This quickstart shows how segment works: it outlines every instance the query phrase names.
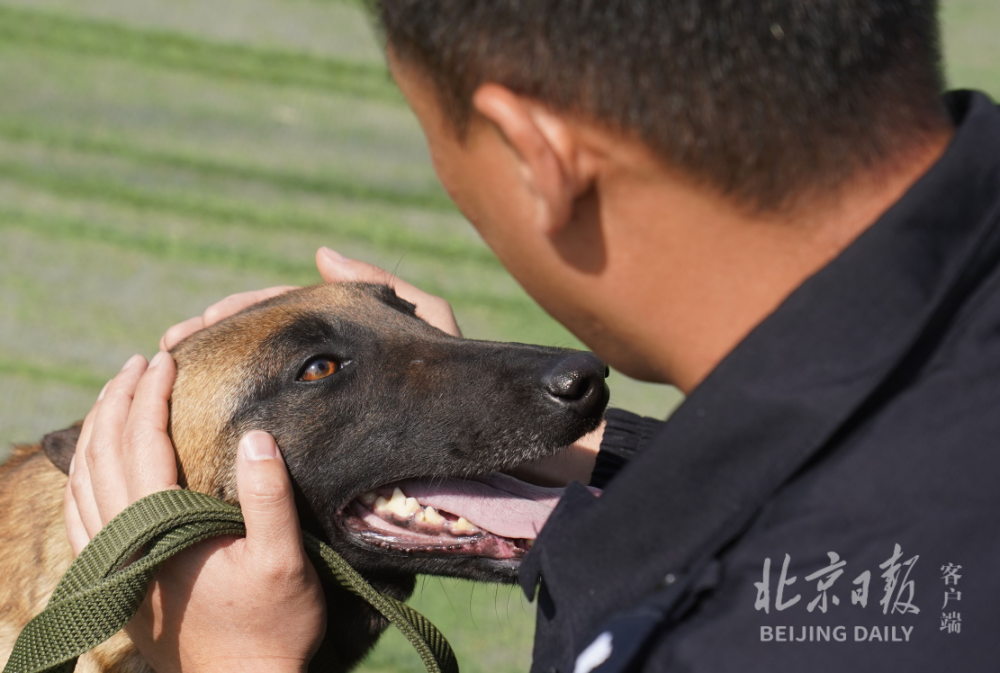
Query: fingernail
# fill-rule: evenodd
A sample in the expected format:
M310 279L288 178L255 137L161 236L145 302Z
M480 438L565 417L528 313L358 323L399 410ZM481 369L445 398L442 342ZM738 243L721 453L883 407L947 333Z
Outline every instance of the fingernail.
M68 476L71 477L73 476L75 468L75 454L71 459L71 460L68 471Z
M101 390L97 399L97 401L101 401L105 396L108 387L111 381L108 381Z
M121 371L124 371L128 369L137 364L140 359L142 359L142 356L137 354L128 359L123 366Z
M168 354L164 351L159 351L152 359L150 362L150 368L153 368L164 362Z
M349 259L341 254L325 246L321 247L321 252L328 258L332 261L339 263L343 263L349 261Z
M246 457L251 460L255 461L273 459L277 458L277 448L275 442L266 433L260 432L251 432L244 436L241 442L241 447Z

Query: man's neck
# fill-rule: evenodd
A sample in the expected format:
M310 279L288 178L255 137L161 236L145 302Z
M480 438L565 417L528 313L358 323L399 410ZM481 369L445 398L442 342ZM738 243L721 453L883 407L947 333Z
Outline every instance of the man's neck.
M601 324L614 325L624 347L615 359L632 360L626 372L643 378L671 383L689 393L753 328L776 309L801 284L837 256L886 211L939 159L953 135L948 130L915 146L896 161L860 175L836 195L806 199L784 213L760 215L740 209L724 199L671 178L607 180L602 198L608 262L594 291L603 293Z

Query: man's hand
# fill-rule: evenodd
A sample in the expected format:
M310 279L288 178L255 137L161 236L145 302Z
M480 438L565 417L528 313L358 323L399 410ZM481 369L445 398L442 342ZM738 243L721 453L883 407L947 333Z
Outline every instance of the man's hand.
M242 439L237 460L237 483L247 529L246 539L218 538L204 542L175 556L160 569L144 603L126 630L147 661L159 672L186 670L304 670L325 633L325 604L318 578L304 551L291 486L280 452L269 434L254 431ZM69 539L77 554L109 520L134 501L160 490L179 488L175 453L167 433L168 401L176 372L171 355L161 351L147 368L144 358L135 355L103 391L85 421L71 467L64 505ZM445 332L461 336L450 305L374 266L347 258L322 247L315 258L321 275L327 283L355 281L385 283L394 287L398 295L417 306L417 315ZM282 286L232 295L209 307L204 314L170 327L159 346L165 352L191 334L259 302L297 288Z
M241 440L237 461L238 492L247 530L247 538L218 538L200 543L169 560L157 574L147 598L125 630L151 666L158 671L304 671L325 633L325 601L319 581L303 547L291 484L279 450L268 433L251 432ZM156 491L179 488L175 455L167 432L168 400L175 376L175 364L168 353L160 352L148 367L142 356L134 356L105 388L85 421L71 466L65 501L68 536L76 554L111 519L131 503Z
M328 283L345 282L358 282L379 283L391 286L399 296L415 305L417 316L433 326L453 336L462 336L450 304L444 299L427 293L384 270L363 262L348 259L328 248L324 247L319 249L316 255L316 263L323 280Z
M511 475L527 482L549 487L565 487L572 481L579 481L585 485L589 484L606 427L603 421L598 428L579 439L558 454L523 464L510 471Z
M316 252L316 263L321 276L326 283L349 282L363 282L387 284L394 288L399 296L415 305L417 316L446 333L456 336L462 336L448 301L423 291L380 268L357 260L351 260L324 246ZM277 286L270 288L231 295L209 307L202 316L196 316L171 327L161 339L160 350L169 350L184 338L197 331L211 325L252 305L297 288L293 286Z

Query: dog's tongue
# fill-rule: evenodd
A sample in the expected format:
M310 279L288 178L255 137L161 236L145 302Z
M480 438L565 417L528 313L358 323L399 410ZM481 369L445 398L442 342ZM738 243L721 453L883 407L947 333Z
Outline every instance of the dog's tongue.
M555 507L563 493L562 488L545 488L526 483L507 475L497 473L476 481L451 479L430 481L410 480L401 483L401 488L407 496L414 497L420 504L463 517L478 526L498 536L517 539L534 539ZM595 493L599 493L599 489L592 489Z

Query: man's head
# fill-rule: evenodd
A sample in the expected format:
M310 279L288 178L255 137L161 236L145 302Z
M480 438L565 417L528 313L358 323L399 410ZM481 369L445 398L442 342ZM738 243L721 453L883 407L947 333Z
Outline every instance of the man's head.
M432 78L447 116L461 133L473 111L473 95L482 84L493 82L560 112L578 115L643 142L667 163L698 181L757 209L773 209L803 191L834 188L860 168L876 164L920 136L935 132L947 123L939 98L941 86L935 0L485 0L372 0L394 57L420 67Z
M538 303L606 361L630 376L691 389L755 326L805 280L841 252L911 186L945 150L953 130L941 102L934 1L736 0L727 3L672 0L589 1L519 0L372 0L385 30L390 69L425 131L436 171L452 198L514 277Z

